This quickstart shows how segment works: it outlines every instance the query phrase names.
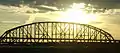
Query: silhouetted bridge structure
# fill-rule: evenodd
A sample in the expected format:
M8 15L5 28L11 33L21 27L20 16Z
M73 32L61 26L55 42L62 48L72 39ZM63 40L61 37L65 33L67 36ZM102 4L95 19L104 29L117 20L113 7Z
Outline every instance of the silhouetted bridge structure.
M73 23L69 22L36 22L34 23L28 24L16 27L6 31L1 37L0 35L0 52L13 53L18 53L18 50L21 53L25 52L37 53L35 52L42 53L51 53L49 52L56 53L67 53L65 52L74 53L81 53L79 52L86 53L116 53L120 53L120 49L119 51L120 46L120 42L119 40L115 40L112 36L112 35L105 31L96 27L86 24Z
M33 23L20 26L17 27L9 30L4 33L0 38L0 46L14 46L29 45L35 44L36 45L42 45L49 44L47 45L52 44L52 45L55 44L74 44L89 43L104 43L119 44L120 42L119 40L114 40L114 38L107 32L103 30L93 26L85 24L74 23L62 22L37 22Z

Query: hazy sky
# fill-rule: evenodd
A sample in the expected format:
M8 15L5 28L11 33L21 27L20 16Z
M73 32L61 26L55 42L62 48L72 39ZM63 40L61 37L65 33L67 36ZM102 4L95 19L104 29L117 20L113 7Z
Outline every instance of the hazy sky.
M58 5L62 3L65 4L70 4L74 2L79 2L77 3L82 2L89 3L94 5L98 5L99 7L106 8L120 8L120 0L28 0L23 0L26 5L27 4L32 4L33 2L34 1L38 1L35 3L40 4L42 4L46 2L46 1L50 4L53 4L54 2L58 3L55 5ZM0 4L17 4L22 3L19 1L23 1L21 0L0 0Z

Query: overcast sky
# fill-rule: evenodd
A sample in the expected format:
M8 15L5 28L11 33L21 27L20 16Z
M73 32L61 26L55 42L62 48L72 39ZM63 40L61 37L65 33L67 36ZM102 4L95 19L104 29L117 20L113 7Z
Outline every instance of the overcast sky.
M62 3L66 4L76 2L83 2L90 3L94 5L100 5L98 6L105 8L103 7L110 8L120 8L120 0L24 0L25 2L23 3L29 4L27 3L32 3L33 1L37 1L37 4L42 4L46 2L44 1L46 1L51 4L52 3L57 2L57 6L58 5ZM0 0L0 4L19 4L21 0Z

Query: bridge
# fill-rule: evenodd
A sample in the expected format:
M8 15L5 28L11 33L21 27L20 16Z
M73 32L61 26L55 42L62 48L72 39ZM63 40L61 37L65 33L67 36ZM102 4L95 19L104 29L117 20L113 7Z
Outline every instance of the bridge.
M78 44L78 45L82 43L100 43L119 44L120 42L119 40L115 40L110 33L107 32L99 28L86 24L75 23L69 22L35 22L33 23L27 24L13 28L4 32L4 34L0 36L0 46L23 46L21 45L25 46L28 45L26 46L31 45L50 45L48 44L54 45L59 44L57 45L62 44Z

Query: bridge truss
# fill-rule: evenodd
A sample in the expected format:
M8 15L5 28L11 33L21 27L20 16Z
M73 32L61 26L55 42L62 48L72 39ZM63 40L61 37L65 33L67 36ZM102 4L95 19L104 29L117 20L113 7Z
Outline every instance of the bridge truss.
M93 26L85 24L74 23L66 22L37 22L33 23L20 26L17 27L9 30L4 33L0 38L0 44L5 44L14 43L12 44L23 43L21 44L26 43L69 43L74 42L78 43L87 42L103 42L107 43L108 41L108 43L115 42L113 37L107 32L103 30Z

